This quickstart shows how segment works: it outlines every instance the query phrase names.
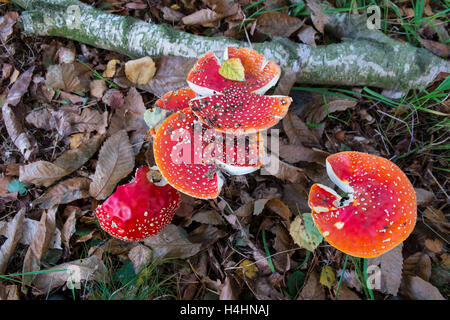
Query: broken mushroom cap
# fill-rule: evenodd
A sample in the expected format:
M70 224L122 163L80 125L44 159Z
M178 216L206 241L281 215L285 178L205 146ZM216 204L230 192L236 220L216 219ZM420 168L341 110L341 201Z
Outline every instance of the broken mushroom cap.
M95 212L99 220L100 226L108 233L114 237L126 241L138 241L158 233L160 231L171 222L176 210L180 203L180 195L174 188L167 184L163 186L159 186L150 181L148 177L150 170L147 166L142 166L136 172L135 179L131 182L127 184L119 186L115 192L98 207Z
M252 49L244 48L228 47L225 51L224 56L224 60L239 58L244 68L245 77L244 81L237 81L228 79L219 74L220 65L214 53L210 52L201 57L196 63L188 75L187 80L189 87L199 94L204 96L214 94L222 91L226 88L232 85L238 86L251 92L263 94L278 81L281 71L280 67L273 61L267 61L264 56Z
M252 93L238 86L229 86L220 93L205 97L201 97L195 98L190 101L190 105L194 113L206 124L219 131L236 134L252 133L267 129L277 124L286 114L291 103L292 99L286 96L268 96Z
M417 209L415 191L410 181L398 166L386 159L381 157L359 152L341 152L328 157L326 161L327 172L331 180L346 193L346 197L341 197L331 188L318 184L313 185L309 194L309 205L312 210L313 219L320 232L332 246L350 255L365 258L370 258L378 256L390 250L405 240L411 233L416 223Z
M223 182L223 178L219 168L231 174L245 174L256 170L261 166L262 160L258 158L262 153L262 140L259 135L250 139L243 145L239 144L233 137L223 137L226 135L216 131L202 123L195 115L189 107L169 116L158 129L154 138L153 149L156 164L162 176L177 190L196 198L209 199L216 198L220 193ZM227 139L231 139L231 143L227 143Z
M159 99L155 102L156 106L166 110L169 110L175 112L183 109L187 107L190 100L194 98L197 94L191 89L188 87L183 88L172 91L166 93Z

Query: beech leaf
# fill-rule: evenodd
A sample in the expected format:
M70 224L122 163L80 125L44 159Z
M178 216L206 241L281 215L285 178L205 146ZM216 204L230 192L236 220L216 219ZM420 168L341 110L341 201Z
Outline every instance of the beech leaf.
M93 154L97 151L103 139L103 136L95 136L85 143L76 149L66 151L52 163L45 161L38 161L19 167L19 180L26 183L32 183L38 185L48 186L63 177L75 171L91 158Z
M99 153L98 161L95 173L92 179L89 191L91 196L99 200L106 199L114 190L118 182L130 174L134 167L134 153L127 134L125 130L120 130L105 141Z
M226 60L219 69L219 74L223 76L225 78L230 80L239 81L244 81L245 79L245 71L241 61L239 58L232 58L227 60Z
M43 209L48 209L52 207L57 204L64 204L69 203L76 200L89 197L89 186L91 181L89 178L79 177L68 179L57 184L46 191L43 195L32 202L33 206L36 205Z

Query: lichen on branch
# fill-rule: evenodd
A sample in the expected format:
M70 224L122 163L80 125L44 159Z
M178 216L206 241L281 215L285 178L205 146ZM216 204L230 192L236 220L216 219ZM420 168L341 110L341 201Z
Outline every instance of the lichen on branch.
M436 56L424 49L390 39L379 31L371 32L364 30L349 31L345 24L344 14L330 16L329 21L339 29L338 35L345 37L341 43L313 47L308 45L296 43L284 38L275 38L271 42L254 43L252 47L284 68L289 67L295 74L297 83L329 85L370 86L393 90L406 90L412 88L422 88L429 84L440 72L450 72L450 62ZM132 57L171 55L196 58L209 51L214 52L221 57L223 49L227 46L240 46L249 47L248 43L225 37L207 37L191 34L173 29L170 25L146 22L127 16L120 16L107 13L75 0L14 0L13 2L25 9L21 14L22 27L27 35L40 36L55 36L67 38L91 45L125 54ZM353 22L356 18L345 14ZM353 23L362 28L361 23Z

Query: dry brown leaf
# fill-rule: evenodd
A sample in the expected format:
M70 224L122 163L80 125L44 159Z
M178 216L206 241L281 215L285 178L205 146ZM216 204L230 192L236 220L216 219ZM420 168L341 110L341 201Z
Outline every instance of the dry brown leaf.
M103 137L97 135L76 149L66 151L52 163L45 161L39 161L28 164L19 168L19 180L26 183L32 183L38 185L48 186L63 177L75 171L88 161L99 148L102 141L103 141Z
M32 202L32 206L38 205L42 209L49 209L55 205L62 204L66 204L76 200L85 198L89 197L89 186L91 182L90 178L79 177L75 177L63 181L57 184L46 191L43 195Z
M269 34L273 36L288 37L302 26L303 22L298 18L289 16L287 14L275 11L270 11L262 14L257 18L256 23L256 30L260 32L265 34Z
M237 289L232 283L232 282L231 278L227 276L225 279L225 280L220 292L219 300L237 300L238 298L237 291L236 293Z
M55 129L59 135L64 136L79 132L89 132L96 131L100 134L105 133L108 120L108 111L102 112L88 108L83 108L80 115L79 112L79 108L69 106L65 108L63 107L57 110L49 108L41 109L36 109L30 112L26 117L26 121L38 128L49 130Z
M189 233L188 240L193 243L201 245L201 250L206 248L211 245L218 240L228 235L225 231L219 229L211 225L202 224L191 232Z
M329 153L315 148L308 148L301 145L297 145L291 144L288 145L284 144L280 144L279 149L279 154L282 159L291 163L294 163L302 161L316 163L321 165L325 165L325 160L329 155Z
M147 247L143 245L139 244L138 244L129 251L128 256L132 263L134 268L135 274L139 274L141 270L147 266L152 260L152 251Z
M225 224L225 222L221 216L217 211L211 210L206 210L204 211L200 211L194 214L191 220L199 222L205 224L217 225L221 225Z
M298 300L324 300L325 298L325 294L323 286L320 283L318 274L314 271L312 272L311 272L304 286L299 295Z
M185 16L184 14L178 11L172 9L168 7L162 7L161 10L163 14L163 19L171 23L178 22Z
M128 80L134 84L144 85L148 83L152 79L156 72L156 68L155 63L151 57L146 56L142 58L134 60L127 61L124 68L125 74Z
M293 112L289 112L283 120L283 127L285 132L289 139L290 144L299 145L317 145L320 143L319 139L320 137L315 136L314 132Z
M45 161L37 161L21 167L20 167L19 171L20 173L19 180L25 183L32 183L38 185L48 186L52 184L52 183L69 174L66 169L58 167L52 163Z
M100 79L97 79L90 82L90 94L94 97L98 99L100 99L103 97L103 93L107 90L106 82L104 80Z
M437 229L446 234L450 231L450 223L447 219L442 211L433 207L428 207L424 210L423 214L427 219L425 220L431 221L431 222Z
M184 25L201 25L205 27L213 27L215 22L222 17L214 11L209 9L202 9L200 10L195 12L189 15L184 17L181 19Z
M0 256L0 274L4 274L5 272L10 258L13 253L16 246L22 236L23 226L23 222L25 214L25 208L22 208L14 217L11 221L7 223L5 232L2 234L8 239L1 245Z
M21 119L18 119L12 107L14 107L18 104L22 97L27 91L32 78L34 66L28 69L22 74L20 76L11 88L2 107L2 112L3 120L9 136L18 149L23 154L25 159L28 160L37 150L37 146L35 142L31 140L25 131L22 125Z
M297 34L298 38L304 43L312 46L315 47L317 46L315 41L316 39L317 31L311 26L306 25L302 27Z
M272 175L278 178L278 179L287 180L293 183L305 183L306 179L307 179L305 174L304 169L299 168L288 164L280 160L272 154L268 156L268 163L264 164L264 167L262 167L261 174L264 175Z
M327 98L328 113L325 103L319 103L312 108L307 111L306 117L306 121L309 123L318 124L322 122L327 116L329 114L340 111L344 111L348 109L353 109L357 104L357 100L352 100L340 98Z
M7 12L6 14L0 17L0 39L4 45L12 33L13 31L13 27L20 15L16 12Z
M56 213L58 209L58 205L42 212L42 216L32 242L27 250L22 267L23 276L22 274L22 291L26 292L25 286L27 286L31 284L36 276L36 274L28 274L32 272L40 270L41 261L48 249L56 228Z
M277 85L274 91L273 95L289 95L290 92L292 88L296 81L296 75L294 71L289 67L285 67L281 75Z
M368 265L379 265L381 269L381 288L373 288L385 293L387 293L396 296L398 292L402 280L403 258L402 253L403 243L401 243L389 251L375 258L368 259Z
M193 243L188 240L186 231L180 227L170 224L161 231L159 233L144 240L144 244L152 249L153 253L153 259L168 257L183 259L190 257L198 253L201 248L201 243Z
M433 239L426 239L425 241L425 245L427 249L435 253L439 253L442 251L444 244L445 243L441 240L437 238Z
M340 288L340 290L336 299L337 300L361 300L358 295L347 287L346 285L342 284ZM336 283L335 288L337 285Z
M417 276L421 277L424 281L429 281L431 274L431 261L430 257L426 254L421 252L417 252L410 256L404 261L403 266L403 274L411 276Z
M130 174L134 167L134 154L126 131L120 130L105 141L100 151L96 168L89 191L91 196L99 200L106 199L114 190L118 182Z
M329 21L327 17L323 12L321 8L319 3L315 0L307 0L307 7L311 13L311 18L313 23L315 27L320 33L324 34L324 29L327 24L329 24Z
M0 177L0 195L4 195L8 193L8 184L15 179L12 177L6 176L4 177Z
M70 241L71 237L76 231L76 224L77 214L81 213L81 211L78 207L72 206L67 206L64 211L64 216L66 216L66 219L64 223L63 227L61 231L61 240L67 252L70 253Z
M65 91L80 92L85 92L89 90L90 82L90 78L91 72L88 68L77 62L72 63L64 63L56 65L51 65L48 69L46 76L45 82L47 86L54 88L60 89Z
M446 300L442 295L437 288L428 282L417 276L406 276L402 285L402 294L410 299L417 300Z
M122 92L116 89L111 89L107 90L102 98L102 102L109 106L113 109L120 109L123 107L124 103L124 98Z
M8 285L0 284L0 300L20 300L20 298L17 285Z
M261 300L286 300L287 298L277 290L276 289L273 284L269 282L269 278L267 277L262 277L258 279L257 279L254 290L256 299Z
M39 221L27 218L23 218L23 224L21 236L18 243L25 245L29 245L32 243L38 229ZM52 249L61 249L61 234L59 230L60 229L56 229L54 234L50 241L49 247ZM0 221L0 236L6 236L7 228L7 223L3 221Z
M195 63L197 59L193 58L188 58L177 56L165 56L161 57L154 58L157 69L155 76L150 81L150 82L143 86L138 86L138 88L149 92L159 97L168 91L187 86L186 79L189 72Z
M237 3L233 0L203 0L203 2L207 5L218 14L219 14L221 18L223 18L231 16L237 14L239 9L239 4Z
M76 260L58 265L45 270L49 272L37 274L33 282L33 291L34 295L43 294L52 290L65 284L69 288L81 289L80 282L95 281L104 281L107 273L107 270L102 260L95 256L91 256L88 258ZM64 271L53 271L55 270L66 270Z
M415 188L416 197L417 205L420 206L428 204L433 200L434 200L434 193L424 189L419 188Z
M423 46L434 54L441 57L446 58L450 56L450 46L436 41L423 39L419 38L419 41Z

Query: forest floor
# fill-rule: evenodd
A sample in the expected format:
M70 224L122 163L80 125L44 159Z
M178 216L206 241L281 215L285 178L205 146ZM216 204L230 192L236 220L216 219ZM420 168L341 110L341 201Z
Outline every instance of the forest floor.
M448 299L450 292L449 220L450 78L442 74L423 90L412 89L397 99L386 98L380 89L363 87L293 85L289 94L293 99L289 114L276 126L280 131L280 153L283 173L275 176L256 173L228 177L220 197L213 200L201 200L185 196L168 232L149 241L129 243L114 239L100 228L94 210L101 202L90 195L89 186L97 167L102 164L98 150L109 137L120 130L126 130L132 147L135 166L132 172L118 184L128 183L139 166L154 164L151 137L142 118L142 111L151 107L159 97L151 86L135 88L124 76L124 64L131 59L122 55L60 38L24 36L17 21L21 9L10 3L1 3L0 89L2 105L9 94L18 94L20 100L12 107L13 116L0 115L0 247L0 299L328 299ZM364 262L335 249L314 232L307 203L309 188L317 182L332 186L323 165L327 154L351 150L387 157L404 171L414 186L418 201L417 224L412 234L404 243L381 258L367 261L381 268L381 287L370 290L363 284ZM269 41L274 34L314 46L336 42L329 34L317 31L303 1L208 0L148 1L103 0L95 3L96 7L111 13L171 24L177 29L206 36L227 36L250 42ZM448 21L450 8L447 1L405 1L395 4L386 0L381 6L381 30L392 38L425 48L445 58L449 55ZM155 59L157 68L167 62L175 79L186 79L185 60L159 56ZM374 1L364 0L330 2L339 10L361 15ZM31 153L25 156L19 149L21 136L12 139L5 128L8 121L29 139ZM294 242L290 226L295 221L302 224ZM84 268L72 278L67 276L80 265ZM15 241L13 248L5 245L13 237ZM14 217L24 215L22 224Z

